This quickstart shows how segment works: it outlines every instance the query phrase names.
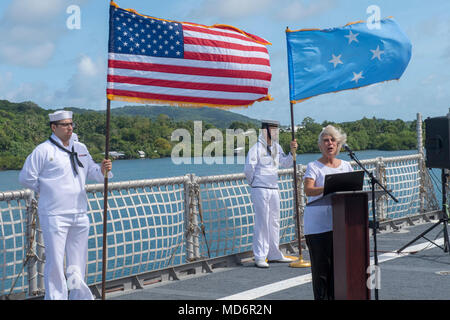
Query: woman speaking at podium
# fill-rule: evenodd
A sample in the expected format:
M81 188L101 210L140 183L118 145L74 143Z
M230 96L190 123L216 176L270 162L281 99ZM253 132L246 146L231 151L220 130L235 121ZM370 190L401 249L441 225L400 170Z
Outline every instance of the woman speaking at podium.
M334 292L333 257L332 209L331 205L326 206L306 206L304 213L304 232L307 246L308 246L311 264L314 299L319 300L334 300ZM342 160L336 158L341 148L346 142L346 134L331 125L327 125L320 133L318 139L318 145L322 155L319 159L308 163L304 178L304 189L309 203L321 197L324 190L324 179L327 174L332 174L353 171L349 162Z

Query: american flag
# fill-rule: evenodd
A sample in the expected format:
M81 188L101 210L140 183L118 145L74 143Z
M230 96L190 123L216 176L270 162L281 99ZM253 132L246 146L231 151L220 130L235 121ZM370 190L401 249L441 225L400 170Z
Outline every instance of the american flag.
M252 105L255 101L272 100L268 94L271 78L271 70L269 56L266 45L271 44L263 39L230 26L218 25L210 27L192 23L171 21L142 15L133 10L120 8L112 1L110 9L110 19L107 88L107 97L111 100L122 100L143 103L154 103L184 106L212 106L235 107Z

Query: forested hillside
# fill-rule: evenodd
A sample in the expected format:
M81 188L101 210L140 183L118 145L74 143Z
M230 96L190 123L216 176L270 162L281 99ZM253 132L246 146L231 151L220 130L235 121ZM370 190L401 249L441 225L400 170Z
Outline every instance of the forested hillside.
M172 132L177 129L183 128L188 131L192 139L192 150L194 146L194 120L202 120L202 132L215 127L212 123L211 114L206 107L204 119L198 108L197 118L175 121L166 114L160 114L155 117L129 115L125 112L119 115L112 114L111 119L110 142L110 150L123 152L126 158L137 158L139 150L143 150L148 158L170 157L172 149L180 141L171 141ZM46 110L31 102L13 103L0 99L0 170L21 168L26 157L38 144L46 140L51 133L48 123L48 114L54 110ZM343 129L348 134L348 144L355 150L375 149L386 150L412 149L416 147L416 121L406 122L401 120L363 119L357 121L333 124ZM98 161L103 157L105 142L105 112L82 109L71 109L75 112L74 121L77 125L74 131L78 134L80 141L86 144L93 157ZM318 152L317 138L322 128L331 122L316 123L312 118L307 117L302 122L296 134L299 145L298 153L309 153ZM227 115L228 128L235 129L241 128L245 131L252 128L258 131L259 127L258 121L251 119L247 121ZM287 152L292 133L281 131L280 136L280 143ZM225 127L217 127L223 134L225 151ZM209 145L210 141L203 141L203 148ZM134 108L128 107L125 111L132 112Z
M227 129L234 122L250 123L256 125L260 125L259 121L239 114L216 108L202 107L204 108L186 108L170 106L153 106L143 105L141 106L128 106L117 108L111 110L112 115L137 116L147 117L153 119L157 119L160 114L165 114L172 120L176 122L179 121L193 121L200 120L211 124L218 128Z

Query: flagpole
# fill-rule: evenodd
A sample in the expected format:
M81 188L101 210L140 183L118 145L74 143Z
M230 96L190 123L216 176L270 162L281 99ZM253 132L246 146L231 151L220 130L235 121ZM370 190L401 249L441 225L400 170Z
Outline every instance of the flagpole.
M105 172L104 181L104 198L103 227L103 241L102 264L102 300L105 300L105 293L106 271L107 247L107 219L108 197L108 172ZM110 129L110 108L111 100L107 99L106 125L105 144L105 159L109 159L109 151Z
M294 170L293 174L294 182L294 203L296 218L297 231L298 243L299 256L298 260L293 262L288 265L291 267L301 268L304 267L309 267L311 266L310 262L303 260L302 252L302 248L300 228L300 219L299 206L297 184L298 179L297 175L296 154L293 154L293 166ZM294 112L293 114L293 104L291 101L290 105L291 127L292 141L296 140L295 139Z
M108 172L105 172L104 177L104 197L103 204L104 202L103 220L103 235L102 258L102 288L101 299L105 301L106 295L106 280L107 258L107 221L108 199ZM105 141L105 155L104 159L109 159L110 139L110 113L111 101L107 96L106 124ZM114 30L111 26L111 11L109 11L109 27L110 39L108 42L108 47L109 49L111 38L111 34ZM113 5L115 1L111 0L109 2L109 6Z

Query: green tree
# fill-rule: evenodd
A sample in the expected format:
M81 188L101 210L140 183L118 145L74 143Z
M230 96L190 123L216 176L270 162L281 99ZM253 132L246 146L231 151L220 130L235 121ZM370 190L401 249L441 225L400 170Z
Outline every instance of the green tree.
M159 155L164 156L169 156L171 152L171 144L165 139L161 137L157 138L154 145Z
M325 121L321 124L317 123L310 117L305 117L295 135L299 146L296 153L315 153L319 152L317 141L320 132L325 125L332 124L343 129L348 137L348 142L354 150L378 149L387 150L412 149L416 148L416 121L405 122L399 119L393 120L366 118L357 121L338 123ZM141 107L133 108L129 107L130 116L123 113L111 116L110 129L110 151L123 151L127 158L137 158L139 149L144 151L148 157L154 158L170 156L172 147L176 144L170 141L172 132L176 129L185 128L194 139L194 121L188 117L192 113L185 113L186 119L174 122L167 114L161 113L152 119L140 115ZM45 141L52 134L48 124L48 114L54 110L44 110L32 102L14 103L4 100L0 100L0 170L15 169L20 169L27 157L37 145ZM87 146L94 159L98 162L104 157L106 126L105 112L71 108L74 113L74 121L77 125L74 131L78 134L79 140ZM226 120L230 129L255 129L258 134L259 130L257 122L232 121ZM291 132L280 132L279 141L285 152L289 151L289 144L291 140ZM203 132L216 126L203 120ZM205 108L203 112L207 117L214 114L210 108ZM224 123L225 119L219 119L215 123ZM203 148L211 143L203 141ZM173 108L172 112L182 112L178 109ZM220 129L224 137L226 129ZM224 139L224 150L226 150L226 139ZM248 149L248 141L246 141L246 152Z

